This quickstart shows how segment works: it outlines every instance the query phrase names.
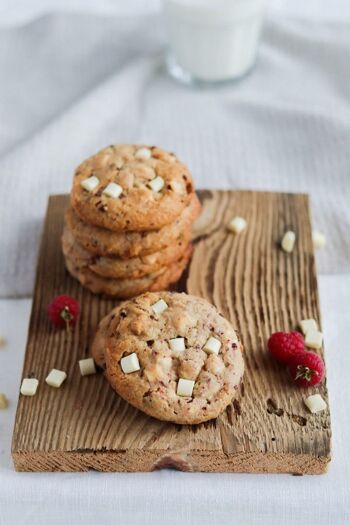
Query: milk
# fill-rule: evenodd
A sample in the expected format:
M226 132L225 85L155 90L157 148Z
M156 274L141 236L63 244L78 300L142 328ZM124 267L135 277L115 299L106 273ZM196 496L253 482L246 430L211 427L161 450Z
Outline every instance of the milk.
M171 52L168 64L171 73L182 80L187 81L216 82L239 78L250 70L255 61L262 22L265 0L164 0L164 6L165 18L168 30Z

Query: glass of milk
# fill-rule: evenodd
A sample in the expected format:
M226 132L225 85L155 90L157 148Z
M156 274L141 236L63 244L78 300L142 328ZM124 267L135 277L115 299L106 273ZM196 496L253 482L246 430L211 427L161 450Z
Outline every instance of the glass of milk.
M253 67L256 57L263 16L265 0L163 0L165 17L169 38L170 48L167 60L168 69L171 75L184 82L201 84L222 82L237 79L244 76Z

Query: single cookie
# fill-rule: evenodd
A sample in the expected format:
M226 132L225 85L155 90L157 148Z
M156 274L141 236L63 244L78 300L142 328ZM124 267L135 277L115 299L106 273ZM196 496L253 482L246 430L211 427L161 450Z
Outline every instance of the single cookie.
M123 308L124 302L123 302L116 307L107 315L101 320L99 324L91 345L91 354L96 364L101 368L105 369L105 343L107 335L107 331L113 319L118 316L121 308Z
M181 258L186 252L190 239L190 231L187 235L187 237L169 246L158 252L140 257L136 257L129 259L122 259L114 257L107 257L92 255L86 250L74 239L73 235L66 226L63 233L62 240L63 253L70 258L72 262L82 267L86 267L96 274L106 278L121 279L136 279L156 272Z
M77 241L87 250L92 254L101 255L114 255L123 258L131 258L156 252L180 240L187 235L193 222L199 214L201 206L195 193L193 193L189 204L175 221L158 230L153 230L142 232L113 232L109 230L88 224L81 220L71 206L67 209L65 217L66 223Z
M126 299L140 294L150 290L152 291L165 290L172 284L179 280L190 258L193 248L189 245L182 258L168 266L154 273L138 279L110 279L99 276L87 268L79 266L76 262L72 261L69 256L65 256L66 267L69 273L80 282L80 284L95 294L101 294L105 296L120 299Z
M134 230L141 231L161 228L175 220L182 212L189 202L193 193L193 181L188 169L174 155L156 147L129 145L112 145L102 150L82 163L75 172L71 194L71 204L82 220L88 223L116 231L125 230Z
M91 355L96 364L101 368L106 368L105 351L105 345L107 330L110 324L116 315L118 315L120 309L124 303L121 303L121 305L116 306L113 310L100 321L94 338L91 345Z
M125 303L116 316L110 321L105 340L106 377L118 394L135 407L156 418L181 424L197 424L217 417L232 400L243 375L244 365L242 354L242 347L236 332L228 321L218 313L215 307L202 298L176 293L162 292L145 294Z

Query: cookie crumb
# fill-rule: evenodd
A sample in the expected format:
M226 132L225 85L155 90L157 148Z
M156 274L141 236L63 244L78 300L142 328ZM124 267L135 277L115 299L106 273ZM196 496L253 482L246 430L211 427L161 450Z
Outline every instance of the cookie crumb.
M8 400L5 394L4 393L0 393L0 409L7 409L9 404Z

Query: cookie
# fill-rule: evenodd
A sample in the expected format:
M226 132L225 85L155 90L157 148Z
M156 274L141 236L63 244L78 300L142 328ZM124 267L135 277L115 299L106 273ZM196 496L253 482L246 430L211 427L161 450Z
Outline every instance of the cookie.
M169 246L158 252L140 257L135 257L128 259L122 259L114 257L108 257L93 255L83 248L74 238L66 225L63 233L62 240L63 253L80 266L88 268L94 273L103 277L117 279L136 279L158 271L181 258L186 251L190 240L190 232L187 233L187 237Z
M98 255L112 255L124 258L136 257L158 251L182 239L188 232L193 222L199 214L201 206L195 193L194 192L188 205L173 223L171 223L158 230L153 230L145 232L115 232L88 224L82 221L70 206L67 210L65 217L66 223L77 241L87 250L91 253Z
M106 368L105 357L105 352L106 340L111 324L114 319L120 319L119 314L124 304L128 301L121 301L111 312L101 319L99 323L90 347L90 352L95 362L100 368L104 369ZM115 327L115 321L114 323L114 329Z
M91 355L97 365L101 368L105 368L105 342L107 334L107 329L109 328L110 324L114 318L118 315L120 310L123 306L124 302L122 302L100 321L96 332L91 345Z
M197 424L217 417L233 399L244 372L244 363L242 353L242 347L236 332L228 321L218 313L215 307L203 299L182 293L160 292L162 293L147 293L124 303L123 307L111 321L107 330L105 340L106 377L118 394L132 405L149 415L158 419L183 424ZM154 305L159 302L167 308L154 311Z
M174 155L156 147L129 145L111 145L86 160L76 169L71 194L71 203L74 209L83 221L88 223L115 231L130 230L142 231L161 228L175 220L182 212L189 202L193 193L193 185L192 178L187 167L178 160Z
M136 296L149 290L155 291L167 289L172 284L179 280L188 262L192 252L192 247L189 245L182 258L167 267L165 267L154 273L138 279L110 279L99 276L87 268L78 264L71 260L69 256L65 256L66 267L69 273L80 282L80 284L95 294L101 294L105 296L120 299L124 299Z

